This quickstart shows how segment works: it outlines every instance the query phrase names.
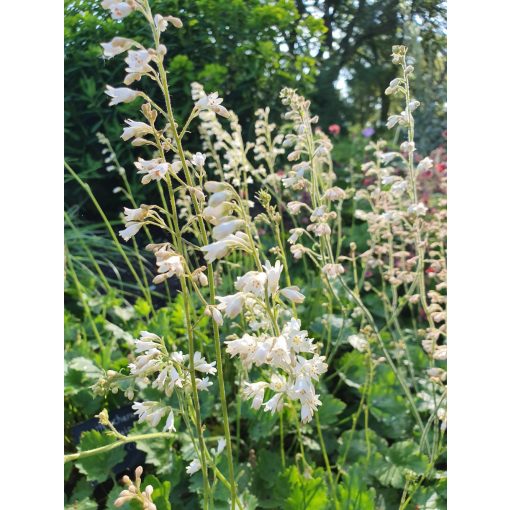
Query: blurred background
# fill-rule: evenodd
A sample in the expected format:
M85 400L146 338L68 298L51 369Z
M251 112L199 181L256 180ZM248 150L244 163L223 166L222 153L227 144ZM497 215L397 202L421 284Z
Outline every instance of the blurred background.
M278 121L282 110L278 92L284 87L293 87L312 100L312 112L320 116L319 127L333 138L335 146L334 159L339 166L347 165L366 144L366 139L391 136L385 126L388 113L397 111L384 91L397 71L390 58L392 44L406 44L414 61L416 79L412 83L415 97L423 104L416 114L417 126L416 141L419 150L423 155L445 142L446 112L446 3L436 0L154 0L153 12L178 16L183 20L184 28L164 33L163 42L167 47L169 80L178 121L191 110L190 82L202 82L207 92L218 91L226 107L237 112L246 139L253 139L254 113L259 107L271 107L271 120ZM137 103L110 108L104 90L106 85L121 86L125 65L122 56L104 61L99 43L128 34L141 42L148 42L149 34L140 16L130 16L119 22L112 20L97 0L65 0L65 157L80 175L94 186L94 193L109 215L117 216L123 204L121 197L111 194L118 181L117 172L107 172L96 133L102 132L110 139L122 165L130 169L135 158L132 147L119 141L124 119L136 116ZM66 205L69 210L85 202L86 198L77 183L68 181L66 185ZM97 220L93 206L88 204L79 216ZM198 135L191 135L187 146L201 150ZM143 193L138 182L133 182L137 193Z

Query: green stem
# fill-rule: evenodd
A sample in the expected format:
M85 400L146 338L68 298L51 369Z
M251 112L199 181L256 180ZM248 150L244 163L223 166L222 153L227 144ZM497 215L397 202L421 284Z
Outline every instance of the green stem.
M125 436L120 440L110 444L100 447L94 449L88 450L66 455L64 455L64 463L79 460L108 452L114 449L129 443L146 440L160 438L169 438L173 435L168 432L155 432L157 433L141 434L139 435Z

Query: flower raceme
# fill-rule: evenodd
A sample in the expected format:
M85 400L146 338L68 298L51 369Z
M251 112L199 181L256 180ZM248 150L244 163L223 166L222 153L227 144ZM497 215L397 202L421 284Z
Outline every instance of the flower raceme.
M249 369L254 365L258 367L264 366L267 370L268 381L260 381L253 383L246 382L243 391L243 397L252 401L252 407L257 410L263 405L265 411L273 413L282 410L286 400L291 401L299 401L301 405L301 420L305 423L309 422L320 404L319 395L316 395L313 380L318 381L319 376L327 371L327 365L324 356L320 356L315 353L316 346L308 336L307 332L300 329L301 325L299 319L291 319L284 327L280 336L274 337L263 335L256 336L247 334L238 339L227 341L227 352L233 356L239 356L242 364L245 368ZM271 394L270 398L264 402L264 397L267 390ZM304 353L311 354L312 358L307 359L300 354Z

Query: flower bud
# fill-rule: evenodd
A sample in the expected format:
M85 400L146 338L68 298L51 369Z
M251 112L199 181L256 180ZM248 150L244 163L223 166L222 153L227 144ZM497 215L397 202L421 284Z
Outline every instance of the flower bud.
M409 65L405 68L404 73L404 75L407 76L413 73L414 69L414 67L410 65Z

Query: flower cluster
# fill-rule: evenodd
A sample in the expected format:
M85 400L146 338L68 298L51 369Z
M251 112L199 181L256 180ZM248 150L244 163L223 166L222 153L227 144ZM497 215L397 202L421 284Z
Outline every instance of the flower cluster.
M141 476L143 472L143 468L139 465L135 470L135 479L134 483L127 475L123 476L122 481L127 488L121 491L118 497L114 502L114 507L120 507L132 501L137 501L140 503L143 510L157 510L156 506L152 500L152 496L154 489L152 485L147 485L143 491L141 489Z
M301 406L301 419L304 424L311 421L313 414L321 403L318 396L315 392L314 381L318 383L320 375L326 372L327 368L324 356L320 356L315 352L317 347L306 330L301 330L301 323L299 319L292 318L283 328L280 335L276 336L265 334L254 335L245 334L240 338L227 341L227 352L234 356L239 356L243 366L249 370L253 365L267 369L267 381L245 382L242 395L247 399L252 400L252 407L257 410L263 405L266 412L274 413L282 410L286 399L290 401L299 401ZM266 391L270 392L271 397L264 401ZM306 355L313 356L307 359Z
M120 386L124 389L126 396L130 399L134 398L135 385L144 386L149 385L161 392L163 396L170 397L177 389L189 394L192 386L191 371L189 360L189 355L179 351L169 352L162 337L146 331L142 331L139 339L135 340L134 345L136 357L133 362L128 365L130 376L125 376L112 370L108 371L106 381L102 381L96 388L97 393L103 393L107 391L117 392ZM164 416L168 416L163 430L175 431L174 422L174 413L172 408L159 401L134 402L132 407L140 422L146 422L155 428ZM194 371L204 374L205 377L195 377L197 390L206 392L213 383L209 379L209 375L215 375L217 371L215 362L208 363L200 352L195 352L193 356Z

